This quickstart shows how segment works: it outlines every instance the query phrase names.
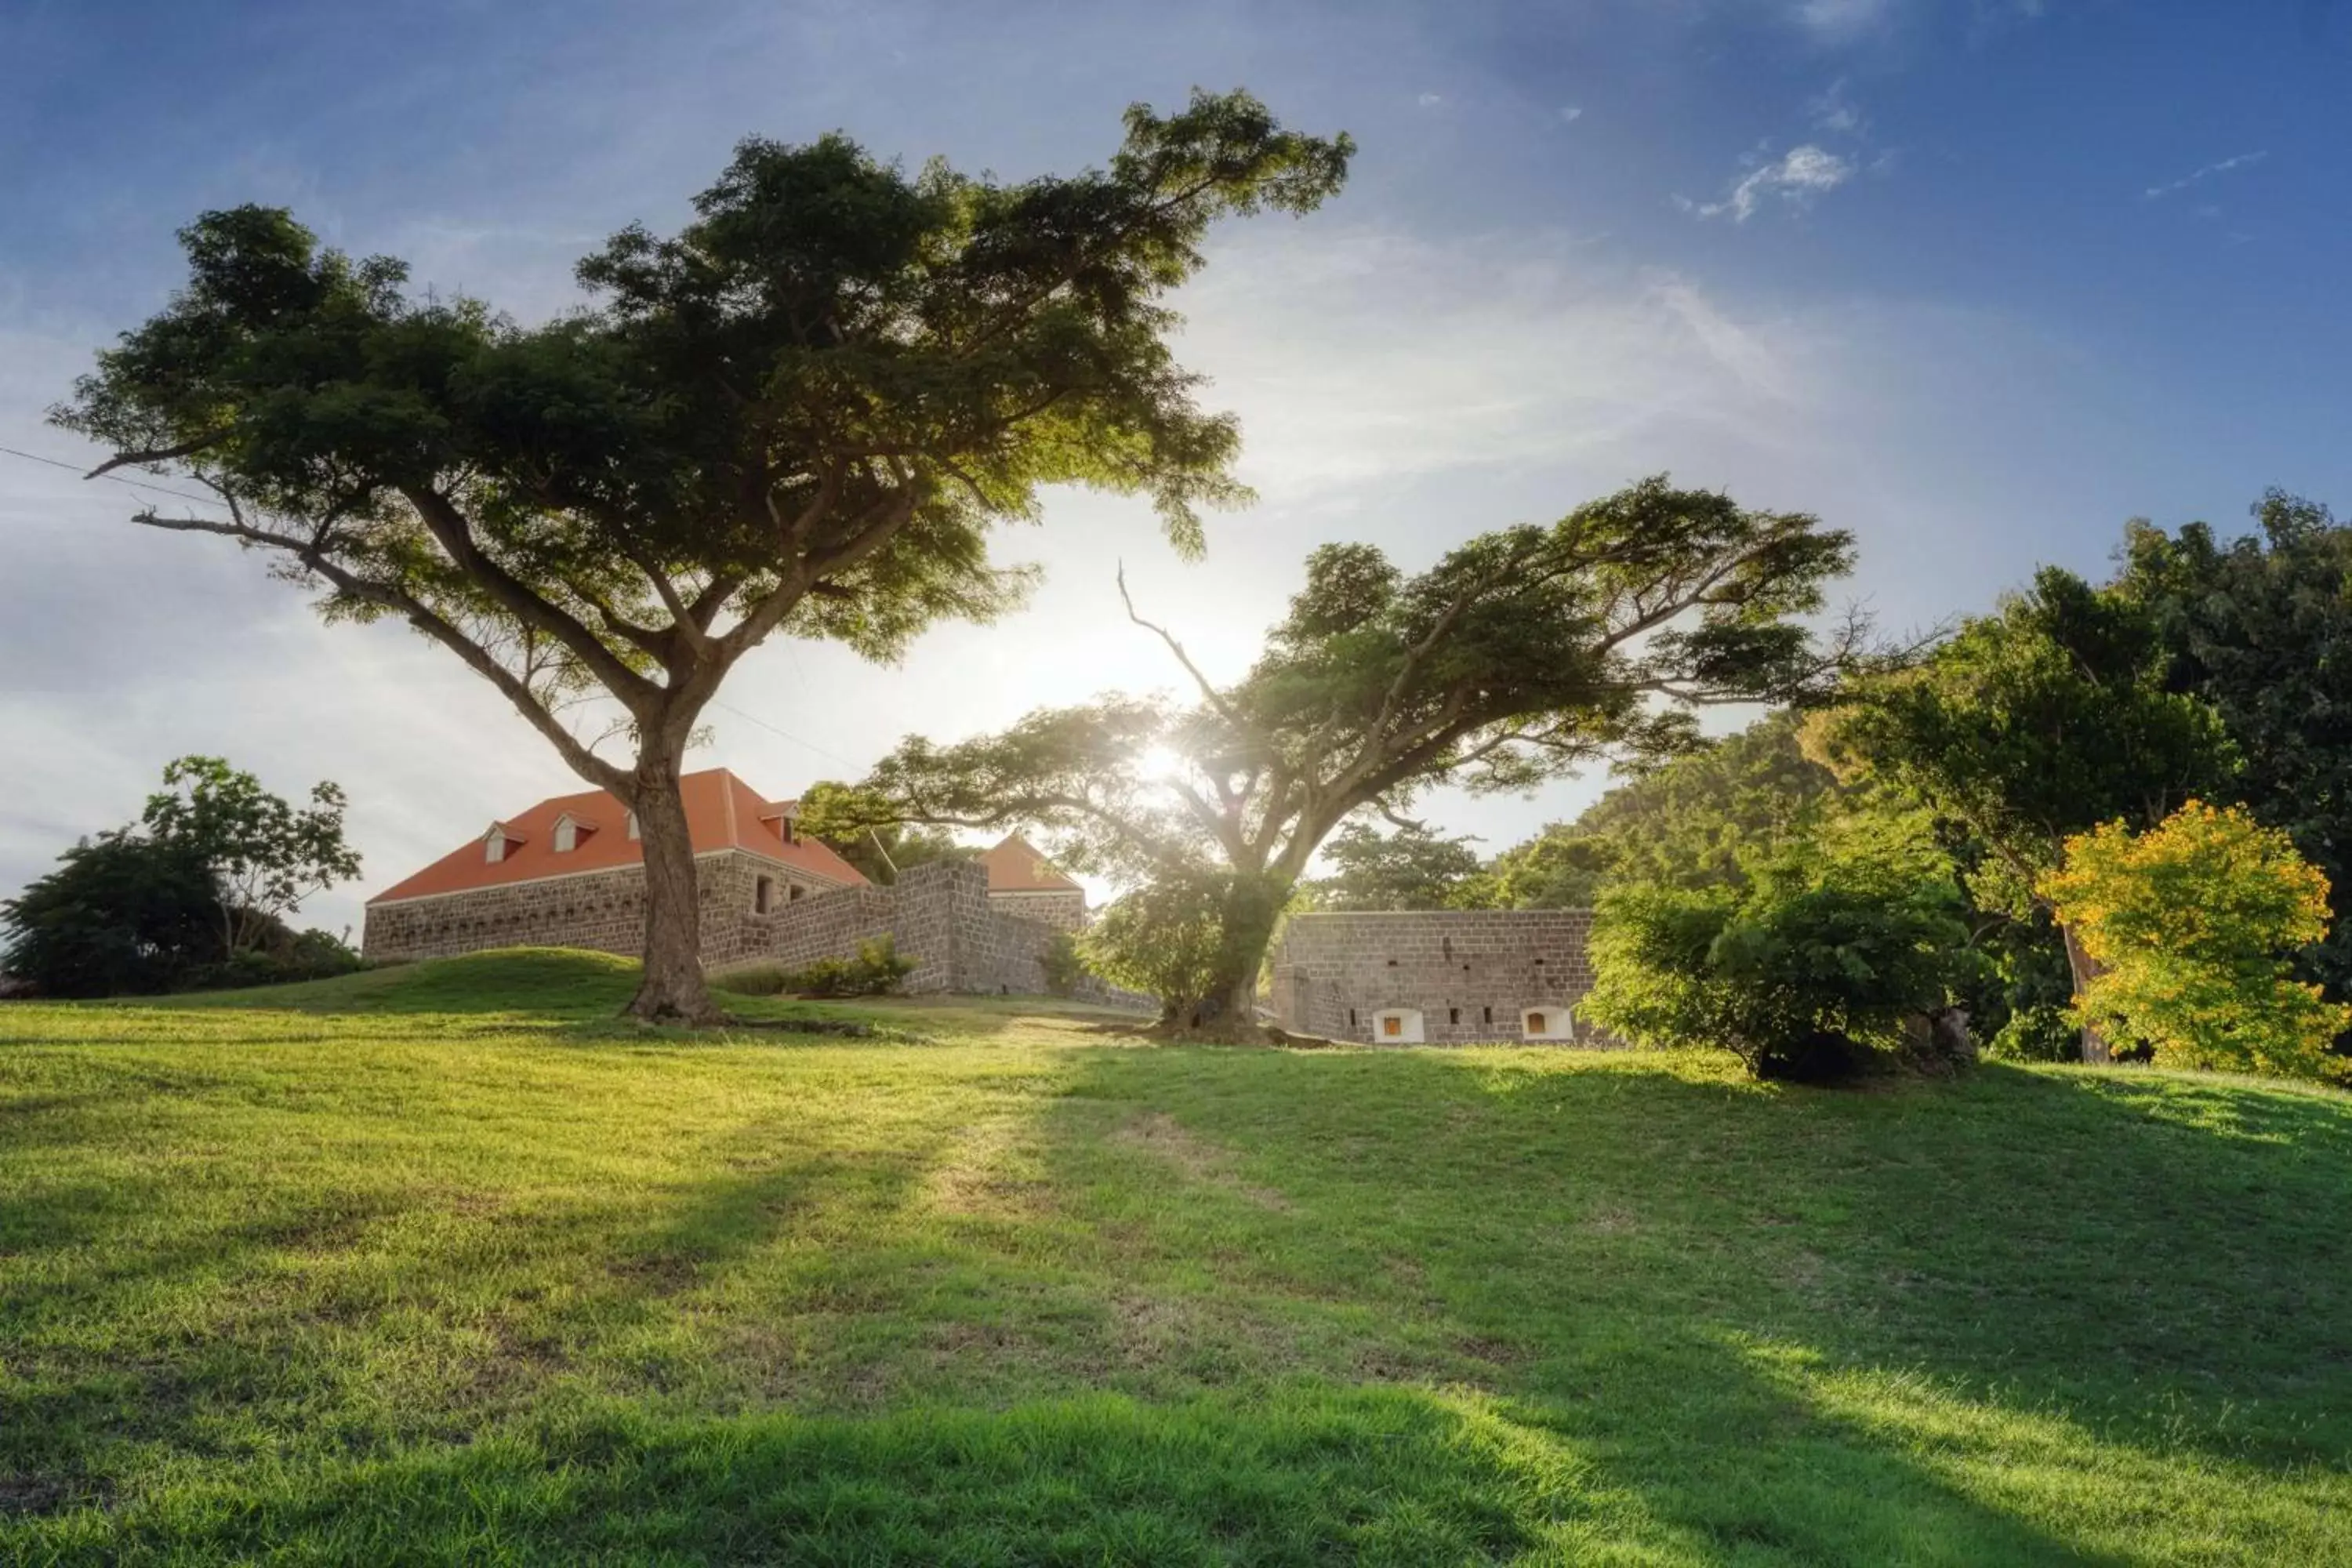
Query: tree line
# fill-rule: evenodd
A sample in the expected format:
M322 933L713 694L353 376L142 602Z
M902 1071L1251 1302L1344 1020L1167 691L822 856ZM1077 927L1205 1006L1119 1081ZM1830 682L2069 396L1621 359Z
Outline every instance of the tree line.
M1694 921L1689 940L1744 898L1779 910L1797 881L1813 889L1906 867L1879 900L1893 930L1937 910L1937 963L1913 977L1907 1006L1963 1005L2000 1055L2100 1060L2116 1051L2194 1064L2333 1076L2346 1061L2342 1005L2352 998L2352 926L2347 926L2352 696L2352 533L2319 504L2273 491L2253 507L2254 529L2226 540L2209 525L2128 524L2111 581L2096 584L2054 567L1914 658L1846 678L1825 703L1782 710L1613 789L1579 817L1483 860L1462 840L1412 828L1344 835L1330 847L1330 874L1302 888L1303 900L1322 908L1600 908L1607 943L1639 925L1659 940L1673 910ZM1896 958L1831 942L1823 950L1885 979L1900 1002ZM1654 1019L1628 1011L1634 1032L1658 1033ZM1622 986L1597 999L1602 1013L1621 1005ZM1876 858L1859 868L1853 846L1867 842Z

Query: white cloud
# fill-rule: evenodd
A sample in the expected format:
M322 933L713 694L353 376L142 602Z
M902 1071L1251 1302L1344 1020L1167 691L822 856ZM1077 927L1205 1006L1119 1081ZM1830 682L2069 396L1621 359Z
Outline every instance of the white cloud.
M1677 205L1703 219L1728 215L1736 224L1747 222L1765 203L1776 196L1788 205L1801 207L1850 180L1857 170L1853 161L1810 143L1792 148L1781 157L1761 164L1738 180L1720 201L1701 204L1677 197Z
M2260 163L2269 155L2266 149L2236 155L2201 166L2184 176L2168 183L2147 187L2144 193L2144 200L2156 201L2199 184L2211 177Z
M1895 9L1895 0L1800 0L1793 12L1794 20L1802 27L1824 42L1846 42L1883 28L1891 19Z
M1424 108L1435 107L1443 104L1444 100L1441 94L1432 91L1423 91L1418 95L1416 101L1419 106Z
M1571 123L1581 118L1585 110L1580 106L1564 105L1559 107L1558 113L1562 121Z
M1866 121L1861 110L1847 96L1845 80L1842 78L1808 102L1807 112L1815 129L1832 135L1862 136L1866 129Z

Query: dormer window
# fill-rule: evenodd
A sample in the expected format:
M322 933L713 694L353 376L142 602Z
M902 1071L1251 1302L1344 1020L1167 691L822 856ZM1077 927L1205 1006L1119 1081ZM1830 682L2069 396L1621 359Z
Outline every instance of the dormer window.
M625 832L628 838L632 840L638 840L641 837L641 832L638 816L634 810L626 814Z
M596 830L595 824L588 820L575 817L568 813L559 818L553 831L553 851L560 854L567 854L575 851L581 841Z
M483 837L485 863L495 864L504 861L512 848L520 846L522 840L501 824L494 823Z
M779 808L761 815L760 820L771 828L784 844L793 845L798 843L797 818L793 813Z

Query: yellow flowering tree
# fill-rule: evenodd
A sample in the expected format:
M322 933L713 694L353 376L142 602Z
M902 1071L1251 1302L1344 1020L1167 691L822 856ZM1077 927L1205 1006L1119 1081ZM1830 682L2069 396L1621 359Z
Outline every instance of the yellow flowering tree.
M2328 1047L2352 1022L2352 1007L2324 1002L2319 987L2291 978L2291 953L2323 940L2327 931L2329 880L2302 858L2284 832L2261 826L2242 807L2218 808L2192 799L2158 825L2137 835L2117 820L2066 840L2063 866L2044 885L2061 920L2101 968L2080 988L2075 1005L2084 1024L2114 1038L2150 1047L2159 1065L2320 1077L2342 1077L2345 1065Z

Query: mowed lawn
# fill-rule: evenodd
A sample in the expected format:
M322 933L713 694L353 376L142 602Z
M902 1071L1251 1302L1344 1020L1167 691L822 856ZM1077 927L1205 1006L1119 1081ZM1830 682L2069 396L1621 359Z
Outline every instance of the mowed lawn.
M835 1007L887 1027L870 1041L753 1030L695 1038L615 1027L626 967L583 955L522 952L196 1005L0 1007L0 1562L1012 1563L2352 1563L2352 1102L2336 1095L2145 1071L1985 1068L1966 1083L1838 1093L1748 1086L1712 1058L1529 1049L1276 1051L1149 1045L1109 1015L1016 1002Z

